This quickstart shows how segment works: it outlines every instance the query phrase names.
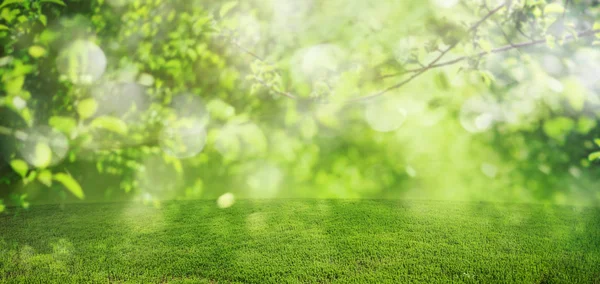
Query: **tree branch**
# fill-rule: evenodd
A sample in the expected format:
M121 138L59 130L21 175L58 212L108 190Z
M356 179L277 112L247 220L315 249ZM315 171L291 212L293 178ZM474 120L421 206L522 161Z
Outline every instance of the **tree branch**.
M459 44L462 40L458 40L451 45L442 52L432 61L426 66L422 68L410 77L402 81L395 85L391 86L376 93L371 95L366 96L348 100L345 102L349 103L358 102L372 99L383 95L395 89L397 89L409 83L427 71L431 69L450 51ZM468 31L470 33L474 31L484 22L493 15L505 7L505 4L501 4L496 8L490 11L482 18L470 27Z
M472 58L479 58L494 53L499 53L507 51L514 49L526 47L533 46L541 44L546 43L546 39L541 39L525 42L517 43L500 47L493 49L489 52L481 52L477 54L470 56L464 56L460 57L447 61L435 64L430 68L436 68L454 64L467 59ZM600 30L590 30L579 32L574 35L569 35L564 38L564 40L568 41L576 39L582 37L586 37L593 36L600 33Z
M423 73L432 69L450 65L472 58L480 58L490 54L508 51L514 49L537 45L546 43L545 39L536 40L508 45L493 49L489 52L481 52L475 55L458 57L458 58L443 62L431 64L423 68L418 69L417 73L397 84L371 95L348 100L348 103L364 101L380 96L390 91L401 87L410 82ZM563 40L569 41L581 37L586 37L593 36L600 33L600 30L588 30L572 35L566 36Z
M412 70L407 70L404 74L414 72L415 74L395 85L389 87L374 94L345 101L347 103L357 102L367 100L380 96L392 90L402 87L436 65L445 55L459 44L464 39L460 39L445 49L432 61L427 65L421 68ZM475 31L479 26L496 13L506 6L502 4L490 11L486 15L476 22L468 29L468 33ZM285 92L274 90L265 82L257 78L257 80L260 84L280 95L297 100L315 100L313 99L304 99L288 92ZM233 44L245 53L262 62L266 62L254 53L234 42Z

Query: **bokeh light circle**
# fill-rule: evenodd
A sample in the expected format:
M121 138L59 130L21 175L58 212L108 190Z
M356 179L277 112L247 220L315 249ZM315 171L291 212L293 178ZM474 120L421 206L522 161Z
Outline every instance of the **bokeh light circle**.
M331 86L338 77L342 71L344 60L346 53L342 48L334 44L320 44L302 49L296 52L293 56L290 63L290 69L293 79L298 83L302 83L312 85L319 83Z
M107 59L102 49L93 42L86 40L76 40L61 51L57 59L57 67L58 71L74 84L89 84L99 79L105 72L107 65Z
M179 94L173 97L171 103L171 107L175 116L179 118L195 120L195 122L202 126L206 126L209 122L210 116L205 104L199 96L188 93L182 93L184 94Z
M474 97L465 101L461 107L459 118L462 127L467 131L473 133L479 133L490 129L499 119L499 111L500 111L495 102L481 97Z
M56 165L63 161L66 156L69 149L69 142L65 135L47 126L38 126L25 131L26 136L18 151L26 162L35 167L46 167Z
M407 118L407 111L398 104L390 101L380 101L378 102L374 102L367 105L364 114L366 121L372 129L381 132L390 132L399 129Z
M109 115L119 117L127 121L137 118L141 112L145 111L149 106L148 98L146 94L146 89L141 85L131 82L121 83L107 82L100 85L92 90L92 95L98 103L98 109L95 116Z
M170 156L182 159L193 157L200 153L203 149L206 143L207 134L204 126L201 121L192 119L183 119L173 123L169 124L164 127L160 133L159 138L159 143L162 150Z

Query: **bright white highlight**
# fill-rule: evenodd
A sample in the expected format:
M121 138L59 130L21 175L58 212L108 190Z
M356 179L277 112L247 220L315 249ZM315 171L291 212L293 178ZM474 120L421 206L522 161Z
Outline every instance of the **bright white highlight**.
M13 98L12 103L14 107L18 110L21 110L27 106L26 101L21 98L22 97L17 96Z
M239 18L238 29L238 38L237 40L240 45L248 47L252 47L258 44L262 38L261 34L261 27L259 22L254 16L250 15L244 15Z
M333 85L340 74L342 70L343 61L345 57L345 53L343 49L336 45L330 44L322 44L299 50L292 58L290 70L295 81L301 83L307 83L312 85L316 83L324 83L327 85Z
M217 206L222 209L228 208L232 206L235 202L235 196L231 193L226 193L222 195L217 199Z
M341 63L340 56L343 52L342 49L337 46L329 44L325 44L319 45L307 49L303 57L301 68L303 73L307 76L314 79L320 79L325 78L329 75L338 71Z

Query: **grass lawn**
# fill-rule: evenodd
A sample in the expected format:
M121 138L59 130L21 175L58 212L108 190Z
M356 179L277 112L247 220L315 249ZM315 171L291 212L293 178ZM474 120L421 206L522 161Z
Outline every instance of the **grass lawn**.
M160 209L123 203L83 205L69 205L62 210L55 206L39 206L17 215L0 214L0 282L43 283L104 283L108 282L151 283L288 283L292 282L405 283L462 283L600 283L600 208L582 208L536 205L415 201L275 200L271 201L241 200L229 209L218 209L213 201L168 202Z

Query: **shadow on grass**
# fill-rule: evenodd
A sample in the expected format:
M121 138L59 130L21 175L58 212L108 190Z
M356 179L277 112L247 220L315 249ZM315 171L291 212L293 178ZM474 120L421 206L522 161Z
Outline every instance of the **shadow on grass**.
M310 282L460 282L469 283L514 282L540 283L547 282L591 282L600 280L600 244L600 210L596 208L580 208L521 205L436 202L432 201L348 200L241 200L229 209L218 209L213 201L168 202L160 209L127 203L113 204L71 205L62 210L55 206L40 206L16 217L0 215L0 280L19 282L51 281L68 282L179 282L208 283L216 281L253 283Z

